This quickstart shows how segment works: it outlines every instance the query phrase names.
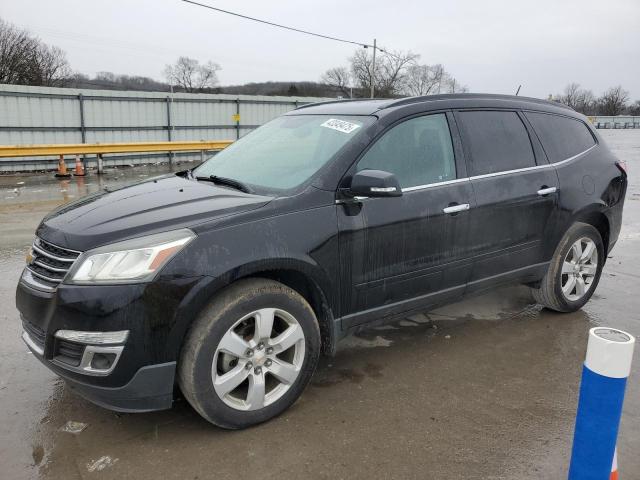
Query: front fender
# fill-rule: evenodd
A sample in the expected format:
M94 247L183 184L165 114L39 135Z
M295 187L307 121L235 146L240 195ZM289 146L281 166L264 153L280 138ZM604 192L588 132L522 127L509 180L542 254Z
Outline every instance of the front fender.
M250 276L269 276L270 272L294 272L317 285L333 314L339 317L337 295L340 290L337 239L337 228L335 204L287 214L201 233L190 245L166 266L162 275L198 277L199 281L184 298L176 312L167 348L177 356L185 334L193 321L204 307L218 291L239 279Z

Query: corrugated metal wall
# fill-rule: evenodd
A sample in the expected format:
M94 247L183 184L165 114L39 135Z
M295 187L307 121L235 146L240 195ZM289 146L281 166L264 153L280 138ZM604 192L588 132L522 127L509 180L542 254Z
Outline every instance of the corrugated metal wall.
M35 144L187 140L233 140L275 117L306 103L328 100L324 98L197 94L92 90L6 85L0 84L0 144ZM55 169L55 158L0 159L0 171ZM131 164L164 161L168 159L166 155L136 155L105 156L106 164ZM180 159L198 159L200 154L180 154ZM241 119L236 123L234 116L239 113Z

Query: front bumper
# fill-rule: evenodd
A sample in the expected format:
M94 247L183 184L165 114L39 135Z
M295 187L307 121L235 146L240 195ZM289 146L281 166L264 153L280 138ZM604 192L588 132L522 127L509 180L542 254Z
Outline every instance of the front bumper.
M167 409L171 408L173 400L173 390L176 362L169 362L162 364L150 365L140 368L129 382L120 387L106 387L85 383L64 374L64 370L50 361L44 358L43 352L28 332L24 330L23 339L36 358L64 379L72 390L84 398L102 407L121 412L144 412Z
M139 412L171 408L173 398L176 361L187 324L183 319L194 318L191 309L182 313L181 306L198 279L172 279L149 284L98 286L85 286L61 285L53 292L39 291L20 281L16 293L16 304L23 322L23 339L35 356L48 368L67 381L72 390L96 404L118 411ZM94 353L98 356L115 358L113 368L100 371L91 363ZM101 346L95 338L96 332L124 333L128 334L120 340L112 340Z

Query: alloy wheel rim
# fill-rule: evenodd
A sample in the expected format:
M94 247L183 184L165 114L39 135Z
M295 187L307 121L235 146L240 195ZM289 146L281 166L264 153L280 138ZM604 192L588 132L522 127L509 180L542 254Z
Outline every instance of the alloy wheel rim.
M293 315L281 309L271 308L263 308L245 315L229 328L218 344L212 363L212 379L215 392L224 403L232 408L245 411L256 410L269 406L282 397L296 381L301 370L305 354L305 339L303 329Z
M592 286L597 272L598 264L598 254L595 242L591 238L583 237L574 242L566 255L562 265L561 278L562 292L566 299L570 301L578 301L588 293Z

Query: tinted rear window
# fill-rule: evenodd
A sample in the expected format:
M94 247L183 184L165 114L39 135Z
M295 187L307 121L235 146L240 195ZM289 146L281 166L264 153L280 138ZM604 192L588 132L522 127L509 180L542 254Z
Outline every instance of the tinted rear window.
M530 139L524 124L516 112L488 111L469 111L460 113L467 151L470 155L470 169L472 175L479 175L535 166L535 159Z
M526 112L527 117L533 126L551 162L557 162L571 157L583 152L595 144L595 141L587 126L581 121L574 119L550 114Z

